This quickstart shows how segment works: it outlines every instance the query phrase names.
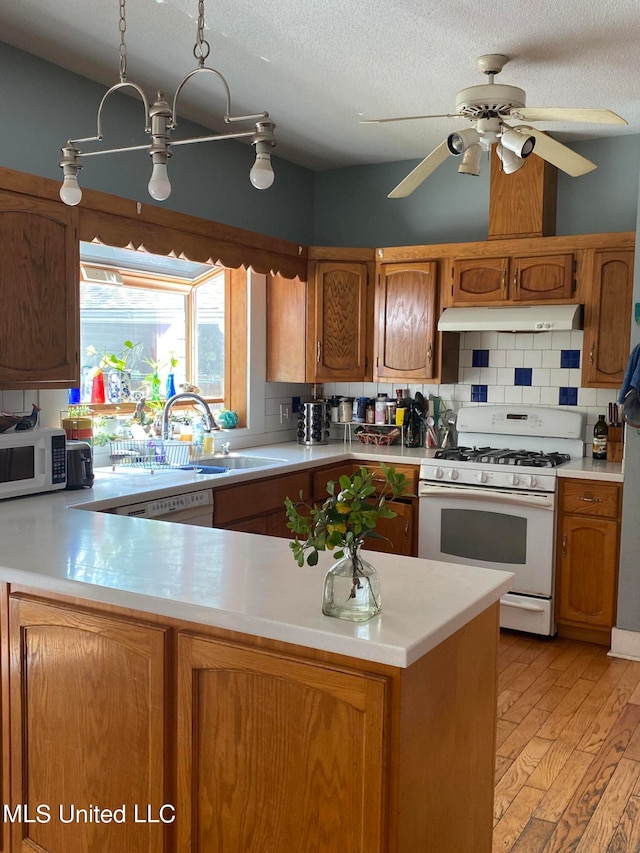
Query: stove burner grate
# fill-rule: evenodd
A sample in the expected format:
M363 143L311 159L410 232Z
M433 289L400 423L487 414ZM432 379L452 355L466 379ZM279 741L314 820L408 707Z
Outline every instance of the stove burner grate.
M569 462L571 458L569 454L556 452L548 452L524 450L496 449L488 447L480 448L460 447L436 451L434 458L448 461L465 462L471 461L486 464L493 464L551 468Z

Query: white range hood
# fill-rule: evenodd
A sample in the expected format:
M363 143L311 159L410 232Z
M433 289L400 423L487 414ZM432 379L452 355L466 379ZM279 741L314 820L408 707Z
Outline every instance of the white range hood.
M582 306L575 304L550 305L540 305L481 307L454 307L446 308L439 319L438 331L501 331L508 332L523 331L534 332L582 329Z

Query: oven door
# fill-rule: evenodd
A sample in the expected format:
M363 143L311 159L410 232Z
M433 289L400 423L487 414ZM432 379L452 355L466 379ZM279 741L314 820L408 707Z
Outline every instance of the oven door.
M420 482L419 535L419 557L513 572L515 576L510 594L504 597L501 609L501 623L503 627L513 627L538 633L551 633L552 611L551 603L554 581L555 495L547 493L514 491L506 489L485 489L461 485L436 485ZM540 630L531 626L539 622L544 628Z

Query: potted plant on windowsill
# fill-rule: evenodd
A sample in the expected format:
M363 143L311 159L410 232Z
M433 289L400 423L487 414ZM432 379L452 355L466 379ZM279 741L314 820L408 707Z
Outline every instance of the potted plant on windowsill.
M97 368L100 373L107 372L106 401L110 403L118 403L130 401L132 394L131 383L131 373L127 368L130 359L139 355L142 347L141 343L134 344L130 339L123 342L123 349L116 353L103 352ZM97 356L97 349L92 345L86 348L87 354Z
M385 538L375 530L378 519L396 517L396 512L388 505L388 499L394 499L405 493L408 485L406 475L396 472L394 467L380 464L385 484L380 488L375 485L373 473L362 467L350 477L342 475L338 482L332 481L327 482L328 497L320 507L310 506L302 501L295 503L286 497L285 503L288 525L297 538L289 543L298 566L318 564L319 551L333 550L337 561L325 576L322 611L327 615L358 622L368 620L382 611L380 581L376 569L360 556L361 547L366 537Z

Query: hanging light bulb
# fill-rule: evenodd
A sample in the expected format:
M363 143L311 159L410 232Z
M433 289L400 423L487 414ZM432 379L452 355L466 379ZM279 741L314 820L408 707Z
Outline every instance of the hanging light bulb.
M271 144L267 142L256 142L256 158L253 166L250 171L250 179L253 186L260 190L267 189L274 183L274 173L271 164Z
M77 180L77 175L78 171L81 167L78 162L79 150L72 145L68 145L62 148L62 159L59 164L63 170L63 183L59 192L60 198L66 205L73 206L79 204L82 198L82 193Z
M157 154L152 154L153 163L152 172L148 185L148 190L151 197L157 201L164 201L170 196L172 188L168 176L167 170L166 155L164 160L156 159Z

